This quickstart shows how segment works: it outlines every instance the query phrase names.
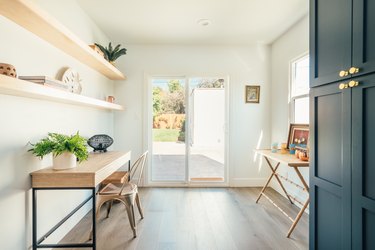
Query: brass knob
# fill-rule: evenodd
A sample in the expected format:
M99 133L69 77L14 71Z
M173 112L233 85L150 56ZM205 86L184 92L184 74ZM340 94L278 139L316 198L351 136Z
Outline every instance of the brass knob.
M342 77L344 77L349 75L349 72L344 70L342 70L339 72L339 76Z
M360 82L356 81L353 80L349 82L349 87L352 87L350 88L355 87L359 85L359 83Z
M353 67L352 66L349 70L350 75L351 74L355 74L359 72L359 68Z
M339 86L340 91L341 90L347 88L348 88L348 84L344 83L341 83Z

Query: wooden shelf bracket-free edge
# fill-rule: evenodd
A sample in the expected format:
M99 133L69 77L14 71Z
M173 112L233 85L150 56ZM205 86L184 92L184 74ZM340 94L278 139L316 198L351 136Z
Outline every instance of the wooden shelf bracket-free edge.
M0 15L2 15L26 29L48 42L52 45L73 57L112 80L125 80L126 78L119 70L94 51L91 48L68 29L49 14L40 8L29 0L0 0Z
M26 81L10 77L4 75L0 75L0 94L4 94L9 95L25 97L29 98L46 100L63 103L72 104L83 106L88 106L101 109L116 110L123 110L124 108L120 105L93 98L56 89L49 87Z

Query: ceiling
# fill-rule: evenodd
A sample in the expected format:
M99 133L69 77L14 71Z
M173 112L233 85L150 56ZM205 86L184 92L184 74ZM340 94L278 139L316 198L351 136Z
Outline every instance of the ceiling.
M268 44L277 38L299 20L308 13L308 0L105 0L77 0L81 6L94 21L109 37L113 41L129 44L153 44L186 45L243 45L256 42ZM209 19L211 24L203 27L196 22L200 19Z

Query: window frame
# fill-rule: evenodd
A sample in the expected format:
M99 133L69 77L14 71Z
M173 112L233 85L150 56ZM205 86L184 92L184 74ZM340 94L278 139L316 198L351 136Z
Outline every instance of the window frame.
M309 92L306 94L304 94L293 96L293 90L295 71L295 66L294 68L295 63L305 58L310 56L308 51L299 56L294 58L290 61L289 68L289 115L289 119L291 123L295 123L295 101L298 99L309 97L310 89L309 87ZM309 66L310 68L310 63Z

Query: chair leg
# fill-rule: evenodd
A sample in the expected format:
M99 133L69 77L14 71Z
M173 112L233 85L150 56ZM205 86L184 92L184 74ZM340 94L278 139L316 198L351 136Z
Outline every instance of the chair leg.
M139 213L140 213L141 217L142 220L144 218L143 211L140 200L138 193L136 193L136 201Z
M134 216L134 207L132 205L128 204L125 205L128 216L129 222L133 232L133 237L136 238L137 236L135 221Z

